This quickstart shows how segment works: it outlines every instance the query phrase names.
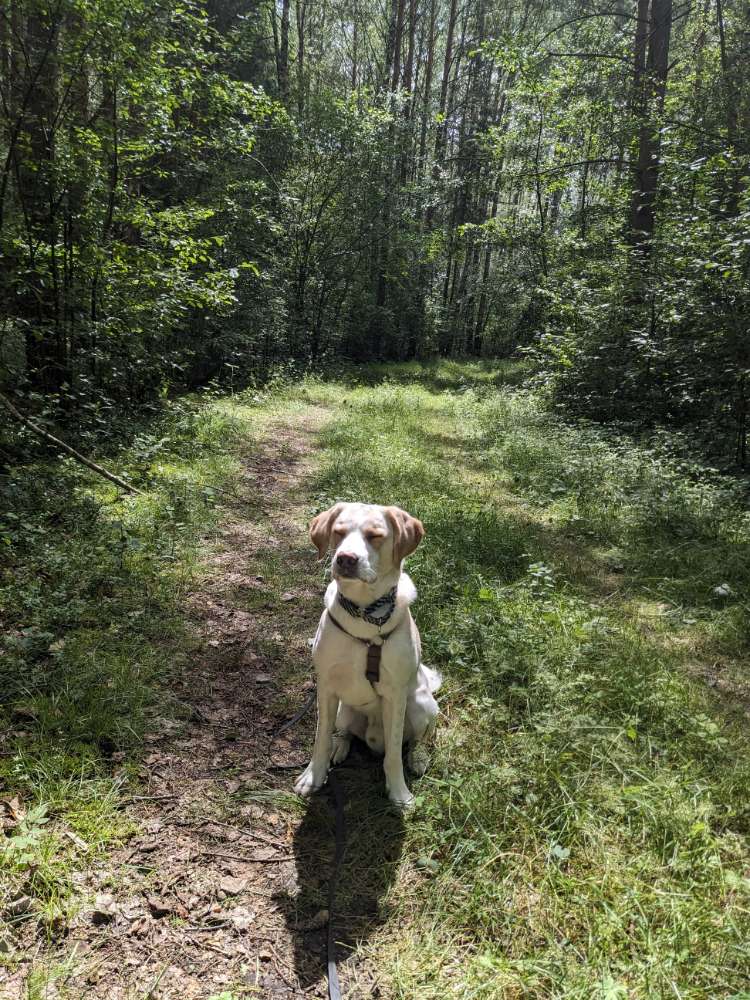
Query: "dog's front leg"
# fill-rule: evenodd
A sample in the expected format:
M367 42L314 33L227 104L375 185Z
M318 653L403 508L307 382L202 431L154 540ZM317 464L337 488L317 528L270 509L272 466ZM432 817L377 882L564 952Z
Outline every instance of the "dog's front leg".
M337 696L326 691L319 679L317 702L317 720L316 733L312 757L310 763L303 773L299 776L294 786L295 791L302 796L308 796L320 788L326 780L331 754L331 744L338 702Z
M401 690L383 697L383 717L385 752L384 768L387 791L392 802L400 808L405 809L413 805L414 797L410 792L405 781L403 767L402 751L406 705L406 692Z

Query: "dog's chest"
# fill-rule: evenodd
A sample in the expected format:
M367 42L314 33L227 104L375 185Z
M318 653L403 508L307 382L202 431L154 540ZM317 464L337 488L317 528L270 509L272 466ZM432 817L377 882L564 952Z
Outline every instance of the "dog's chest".
M318 637L313 652L314 663L321 683L344 703L353 707L361 706L370 702L377 696L388 695L391 689L401 689L410 687L418 665L411 654L410 644L400 636L395 636L383 643L380 664L380 680L373 684L366 677L368 648L365 644L334 633L332 629L324 627Z

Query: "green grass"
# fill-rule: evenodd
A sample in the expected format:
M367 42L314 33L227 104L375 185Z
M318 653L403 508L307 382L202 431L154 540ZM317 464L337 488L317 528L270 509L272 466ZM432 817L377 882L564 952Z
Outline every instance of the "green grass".
M168 406L158 422L142 427L128 445L104 460L139 485L144 495L122 497L107 483L66 460L17 468L2 482L3 513L0 517L0 626L0 796L18 799L26 824L9 831L0 858L0 912L9 898L23 893L32 897L34 906L18 919L40 918L52 933L62 929L77 904L73 873L134 832L121 810L121 800L134 789L142 734L152 716L179 716L183 708L168 695L165 663L177 670L195 642L186 626L183 599L196 570L199 546L217 523L217 490L230 484L239 467L235 453L249 428L217 403L180 400Z
M171 693L170 677L196 652L196 637L188 621L184 598L205 570L204 558L222 524L231 519L262 519L259 502L242 478L242 459L251 455L276 419L293 420L313 401L301 387L289 393L286 379L277 379L265 387L229 397L211 396L167 402L159 418L136 429L126 443L100 457L103 463L136 484L143 494L123 496L104 480L65 459L16 467L0 484L0 800L17 800L23 822L8 825L0 846L0 938L12 941L17 925L33 918L49 936L63 935L74 912L86 901L77 888L80 874L136 832L121 806L138 788L144 734L165 718L180 720L191 710ZM270 559L255 569L268 575L264 601L286 590L293 566L272 566ZM3 917L8 901L21 896L31 897L32 905L20 915ZM19 960L18 950L0 950L0 969ZM33 974L43 980L48 971L43 963Z
M348 393L346 413L324 433L327 453L317 486L325 500L356 499L399 504L422 518L428 533L408 565L421 593L416 608L427 659L444 669L447 680L433 770L419 785L420 808L408 827L403 869L389 901L397 912L369 945L398 997L745 997L750 967L750 877L747 729L691 675L697 661L731 658L737 672L747 668L750 531L737 490L651 449L612 439L593 429L565 427L526 392L464 385L435 394L433 370L425 386L397 378ZM428 857L433 865L416 867L413 859Z
M750 523L741 486L685 461L666 437L641 446L589 426L567 426L521 385L524 366L441 362L350 370L338 381L309 378L227 398L177 404L109 462L144 488L145 496L125 499L66 462L19 470L1 486L8 516L0 519L1 718L0 797L18 795L27 812L27 840L0 855L0 895L25 891L53 934L77 904L73 872L131 834L119 804L135 787L141 737L152 716L179 716L183 709L168 693L163 664L177 668L194 646L185 622L184 597L201 564L201 550L223 517L263 519L247 496L227 514L216 501L233 503L240 463L279 416L289 423L322 405L333 415L320 435L316 469L294 497L313 513L339 498L399 504L423 519L428 535L407 566L420 591L415 610L428 660L445 672L432 770L416 785L419 807L394 834L378 797L362 805L350 855L346 903L387 994L401 998L629 997L747 998L750 973L750 770L747 749ZM286 554L269 550L256 567L275 596L299 583L307 542L300 536ZM356 866L376 857L385 887L366 871L363 884L380 908L370 925L356 914ZM285 678L308 668L284 641L276 644ZM306 811L311 851L328 816ZM247 794L286 810L284 794L261 787ZM323 886L315 884L310 907L321 906Z

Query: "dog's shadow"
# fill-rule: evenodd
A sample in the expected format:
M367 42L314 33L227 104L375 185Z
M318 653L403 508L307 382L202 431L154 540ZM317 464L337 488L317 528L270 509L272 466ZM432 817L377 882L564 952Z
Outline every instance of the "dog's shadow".
M338 967L354 959L355 945L368 937L388 916L388 904L384 898L395 877L401 855L405 830L403 817L390 805L385 792L381 758L374 757L365 745L354 739L349 759L333 771L333 781L308 801L302 821L296 831L293 842L297 873L296 886L274 898L284 915L293 937L296 972L302 988L309 988L326 975L328 922L331 918ZM329 913L329 889L336 849L336 794L342 798L345 833L345 852L338 870L333 910Z

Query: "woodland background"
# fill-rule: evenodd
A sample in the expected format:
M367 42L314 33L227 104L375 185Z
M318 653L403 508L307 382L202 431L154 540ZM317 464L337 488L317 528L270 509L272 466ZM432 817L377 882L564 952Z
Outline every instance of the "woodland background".
M213 379L236 386L284 361L326 367L349 361L531 354L537 376L566 411L632 428L672 426L725 467L747 467L750 264L750 73L750 6L743 0L599 0L467 0L295 0L162 3L146 0L4 0L0 5L0 379L19 407L92 448L130 422L133 410ZM0 440L5 465L23 455L10 418Z
M340 969L347 997L471 998L746 998L750 975L750 659L750 516L747 442L750 381L750 4L745 0L168 0L0 0L0 996L80 998L322 995L329 927L354 945ZM335 835L325 794L303 810L292 794L290 764L310 752L313 714L275 741L310 682L309 648L325 583L306 538L310 517L341 499L395 503L424 520L427 536L410 560L426 660L445 674L433 760L408 823L385 812L379 767L345 771L348 841L334 908L328 893ZM101 462L110 481L81 466Z

